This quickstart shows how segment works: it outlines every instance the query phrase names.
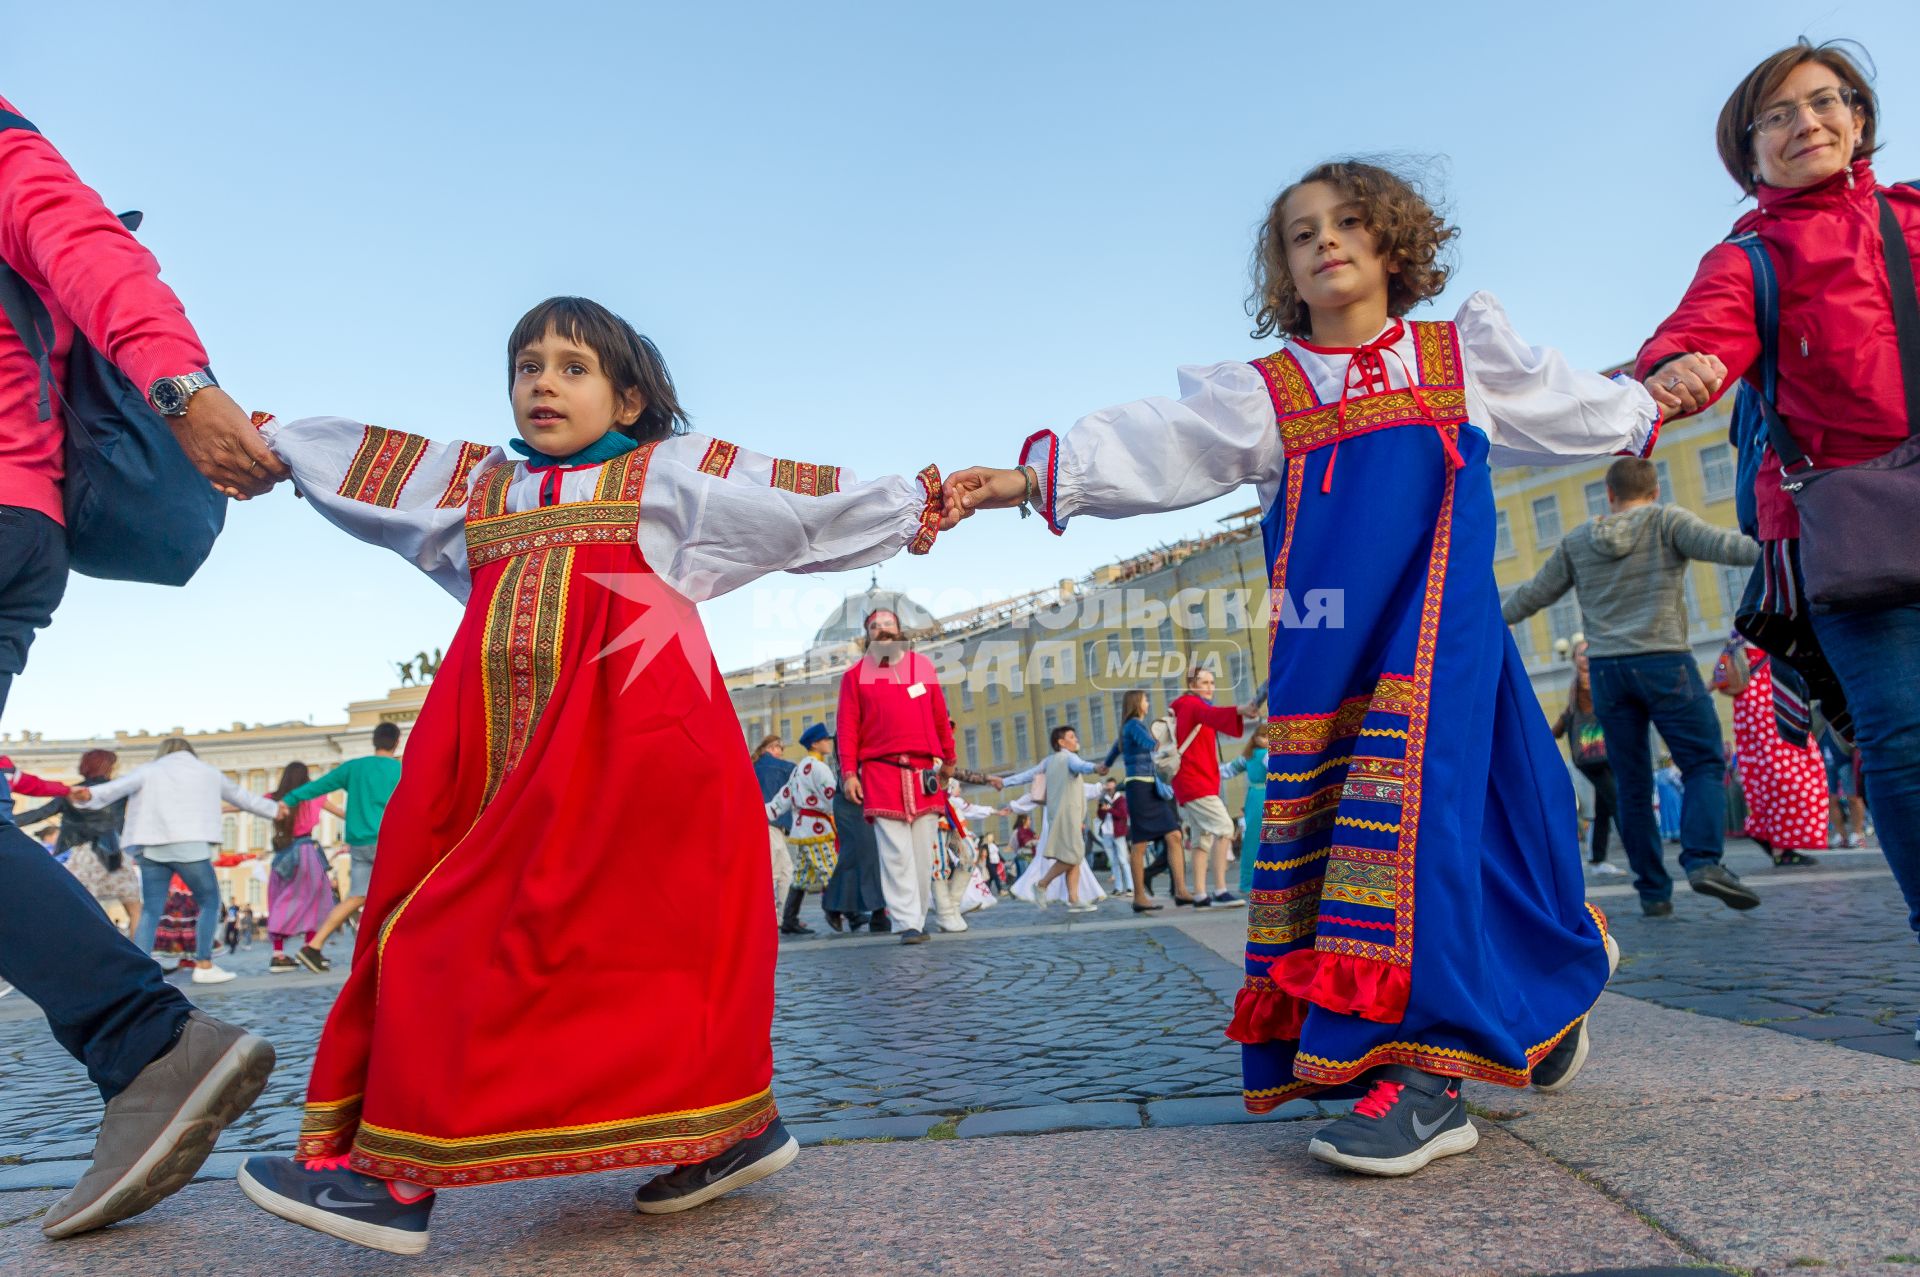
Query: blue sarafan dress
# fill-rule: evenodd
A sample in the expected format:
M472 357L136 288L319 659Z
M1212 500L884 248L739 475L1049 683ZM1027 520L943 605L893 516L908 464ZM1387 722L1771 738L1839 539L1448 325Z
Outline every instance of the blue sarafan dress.
M1246 979L1227 1035L1243 1044L1245 1105L1257 1112L1392 1063L1515 1087L1590 1008L1607 980L1603 915L1584 900L1574 791L1501 614L1493 566L1496 526L1489 464L1536 465L1650 451L1660 421L1641 386L1571 369L1557 352L1526 345L1490 295L1474 294L1452 323L1395 321L1363 347L1334 349L1293 341L1263 360L1181 370L1182 398L1144 400L1087 416L1060 438L1045 430L1029 439L1021 458L1041 473L1043 510L1056 533L1074 512L1109 518L1188 505L1257 484L1273 590L1266 799L1249 909ZM1338 605L1299 612L1288 601L1320 590Z

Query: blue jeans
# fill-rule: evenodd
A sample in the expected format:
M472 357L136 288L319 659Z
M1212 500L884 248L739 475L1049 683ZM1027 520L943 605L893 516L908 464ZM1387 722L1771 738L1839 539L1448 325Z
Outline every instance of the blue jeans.
M1920 677L1920 603L1889 608L1813 615L1813 627L1822 649L1841 682L1852 711L1867 800L1885 856L1908 904L1910 925L1920 933Z
M218 927L221 907L218 883L210 860L173 863L152 861L141 855L138 859L142 886L142 913L134 943L144 953L151 953L159 921L167 903L172 876L177 873L186 885L199 909L196 931L196 960L208 962Z
M1590 658L1591 691L1618 789L1618 822L1636 887L1643 901L1670 900L1673 882L1666 868L1653 806L1654 781L1648 726L1657 728L1683 778L1680 863L1684 873L1721 862L1724 851L1725 800L1725 762L1719 721L1693 658L1685 653L1652 653L1640 655Z

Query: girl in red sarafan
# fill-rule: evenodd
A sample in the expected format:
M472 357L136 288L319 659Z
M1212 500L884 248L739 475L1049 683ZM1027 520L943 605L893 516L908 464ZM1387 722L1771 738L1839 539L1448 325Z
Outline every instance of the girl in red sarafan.
M400 1254L424 1251L435 1188L672 1163L636 1192L637 1210L660 1214L694 1207L783 1168L798 1150L779 1122L770 1085L775 934L766 912L766 832L748 752L693 604L780 570L841 570L929 548L941 522L938 471L859 484L838 467L779 461L690 432L658 350L617 315L586 299L553 298L527 313L507 343L518 458L492 445L441 442L330 417L261 427L319 513L349 533L402 554L467 605L408 742L407 770L388 808L352 970L323 1032L310 1081L298 1159L252 1157L238 1174L247 1197L277 1215L337 1237ZM601 782L608 773L671 776L671 794L609 797ZM643 901L602 887L611 873L642 873L655 888Z

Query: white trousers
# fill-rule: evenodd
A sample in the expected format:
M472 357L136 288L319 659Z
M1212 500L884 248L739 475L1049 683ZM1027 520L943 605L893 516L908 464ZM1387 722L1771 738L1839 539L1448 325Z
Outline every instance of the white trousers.
M783 831L776 826L769 825L774 911L776 923L781 919L786 895L793 884L794 876L793 860Z
M931 902L931 882L938 817L933 813L926 813L909 822L885 818L874 820L873 826L876 837L883 894L893 930L896 934L911 930L924 931Z

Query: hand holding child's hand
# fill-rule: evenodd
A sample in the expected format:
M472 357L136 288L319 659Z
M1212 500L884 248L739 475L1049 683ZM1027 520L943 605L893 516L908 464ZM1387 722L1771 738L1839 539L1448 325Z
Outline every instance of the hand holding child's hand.
M1703 410L1718 392L1725 380L1726 368L1722 361L1710 354L1688 353L1664 364L1643 382L1665 416L1683 416Z
M68 795L69 799L76 803L84 804L91 801L92 797L91 790L84 786L70 788Z
M956 522L981 509L1010 508L1020 505L1028 490L1028 479L1021 470L986 467L971 467L948 477L945 486L946 515Z

